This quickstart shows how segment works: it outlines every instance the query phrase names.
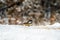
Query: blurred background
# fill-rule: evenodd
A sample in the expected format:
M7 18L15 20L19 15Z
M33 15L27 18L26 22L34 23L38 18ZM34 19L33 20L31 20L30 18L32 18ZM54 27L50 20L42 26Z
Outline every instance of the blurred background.
M60 0L0 0L0 23L2 24L6 23L4 24L29 24L27 23L32 24L38 25L43 24L44 26L45 22L46 22L50 24L54 24L55 22L59 22L60 24L60 17L59 19L60 15ZM12 21L13 21L13 22L12 23Z

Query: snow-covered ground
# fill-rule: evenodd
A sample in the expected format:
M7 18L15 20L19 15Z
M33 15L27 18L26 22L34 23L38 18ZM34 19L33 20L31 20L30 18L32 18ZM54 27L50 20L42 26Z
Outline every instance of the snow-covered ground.
M32 26L28 27L17 25L0 25L0 40L60 40L60 30L51 29L47 30L49 29L46 29L41 28L42 26L40 28L37 26ZM53 24L55 25L48 25L47 24L48 28L59 28L60 24L58 23ZM44 27L45 27L45 26L44 25Z

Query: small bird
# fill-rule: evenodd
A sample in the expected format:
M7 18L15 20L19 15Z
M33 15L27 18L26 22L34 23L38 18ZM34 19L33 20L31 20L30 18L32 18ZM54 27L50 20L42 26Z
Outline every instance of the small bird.
M28 26L32 26L32 20L30 20L27 22L22 24L24 25L30 27Z

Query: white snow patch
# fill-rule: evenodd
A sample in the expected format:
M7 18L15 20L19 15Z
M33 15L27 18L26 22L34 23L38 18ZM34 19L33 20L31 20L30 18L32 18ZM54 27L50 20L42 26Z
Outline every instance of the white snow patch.
M52 28L60 28L60 23L56 23L58 22L54 23L53 25L47 25L47 27Z
M26 27L18 25L0 25L0 40L60 40L60 30L52 30L54 29L49 30L45 29L41 29L33 28L32 26L30 27ZM57 24L58 24L58 23L57 22ZM54 23L54 25L55 25L55 24Z

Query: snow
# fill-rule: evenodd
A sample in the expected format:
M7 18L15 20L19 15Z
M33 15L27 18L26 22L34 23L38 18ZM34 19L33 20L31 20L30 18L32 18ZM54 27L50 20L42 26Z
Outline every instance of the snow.
M49 25L49 27L56 28L60 28L60 23L56 23L52 25Z
M29 26L31 27L17 25L0 25L0 40L60 40L60 30L56 30L52 29L48 30L48 29L44 29L40 28L42 27L42 25L39 29L38 26ZM47 24L48 28L59 28L60 24L58 23L56 23L52 25L48 25ZM45 26L44 25L44 27L45 27ZM56 27L54 27L54 26L55 26Z

